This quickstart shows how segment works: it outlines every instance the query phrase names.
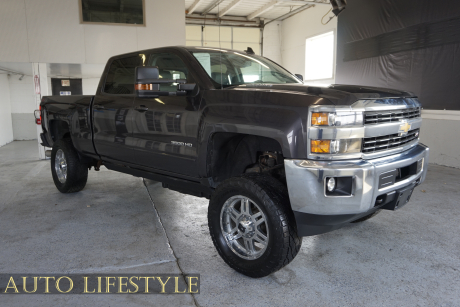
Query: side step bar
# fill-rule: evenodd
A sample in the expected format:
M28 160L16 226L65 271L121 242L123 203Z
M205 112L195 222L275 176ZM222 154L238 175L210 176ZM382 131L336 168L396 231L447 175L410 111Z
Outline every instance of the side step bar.
M153 173L140 170L125 166L109 163L104 163L104 166L110 170L112 170L132 175L138 177L140 177L156 181L161 182L163 187L186 194L201 197L210 198L212 193L213 193L213 189L202 184L201 183L169 176L156 173Z

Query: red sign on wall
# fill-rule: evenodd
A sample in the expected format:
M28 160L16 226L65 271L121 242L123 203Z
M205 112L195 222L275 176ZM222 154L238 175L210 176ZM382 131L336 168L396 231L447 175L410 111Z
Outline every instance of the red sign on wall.
M39 76L37 75L34 76L35 90L35 94L40 94L40 83Z

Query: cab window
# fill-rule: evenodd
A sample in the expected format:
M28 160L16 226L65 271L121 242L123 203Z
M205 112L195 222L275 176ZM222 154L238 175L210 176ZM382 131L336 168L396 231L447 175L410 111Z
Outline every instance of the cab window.
M185 64L180 57L172 53L155 53L150 55L149 66L157 66L159 70L159 78L168 79L168 80L185 79L190 83L194 83ZM173 82L168 84L160 84L160 91L166 91L173 92L177 91L177 83Z
M104 92L112 94L134 94L135 70L136 66L143 66L145 61L145 54L137 54L139 55L130 56L125 58L117 59L113 60L110 66L106 79L104 87Z

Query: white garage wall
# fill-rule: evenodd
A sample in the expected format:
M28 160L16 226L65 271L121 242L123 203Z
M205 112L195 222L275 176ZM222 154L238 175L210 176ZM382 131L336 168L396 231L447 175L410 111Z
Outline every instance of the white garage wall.
M282 22L277 22L275 21L265 26L263 33L263 56L268 58L277 63L283 66L282 62L281 49L281 39L280 35L282 26Z
M13 133L14 140L31 140L37 138L36 131L36 125L34 122L33 112L36 108L34 93L34 86L32 68L32 63L10 63L0 62L0 67L9 70L16 72L23 73L22 80L18 80L22 77L18 74L10 74L8 81L8 86L10 101L10 117L12 121ZM1 71L0 73L6 73L6 71Z
M0 62L77 63L105 63L110 56L127 52L170 45L185 45L185 2L181 0L145 0L145 14L146 26L99 25L81 24L78 5L79 0L1 0L0 5Z
M37 138L36 129L36 125L34 122L34 117L33 113L36 108L34 89L34 82L32 76L24 76L22 80L19 80L19 75L12 75L9 80L11 103L11 114L13 126L13 132L14 140L32 140ZM31 64L25 63L23 64L31 66Z
M100 79L101 78L83 78L82 81L82 87L83 95L95 95L96 93L97 87L99 83Z
M432 110L422 110L422 115L423 121L419 140L430 148L430 163L452 167L460 168L460 144L458 141L458 131L460 131L460 111Z
M2 73L0 76L0 146L2 146L12 141L13 141L13 132L11 114L11 108L9 87L9 83L8 76Z
M306 39L313 36L325 33L332 30L335 31L337 27L337 18L333 18L327 25L322 25L321 18L327 13L331 6L323 5L317 5L314 7L306 10L287 19L282 22L281 47L282 65L291 72L305 75L305 47ZM307 83L334 83L335 78L317 81L310 81ZM329 20L325 16L324 21Z
M0 0L0 61L3 67L8 67L5 62L18 71L24 72L18 65L27 65L27 71L31 70L32 63L47 63L84 64L88 65L105 64L108 58L114 55L139 50L171 45L185 45L185 4L183 0L145 0L145 26L102 25L80 24L79 0ZM36 107L34 92L33 78L26 75L22 81L18 81L16 76L9 80L9 96L11 96L11 105L9 117L12 121L14 140L36 139L36 126L32 115ZM95 93L99 78L97 74L90 73L88 77L83 76L83 94L91 95ZM68 77L82 77L69 75Z

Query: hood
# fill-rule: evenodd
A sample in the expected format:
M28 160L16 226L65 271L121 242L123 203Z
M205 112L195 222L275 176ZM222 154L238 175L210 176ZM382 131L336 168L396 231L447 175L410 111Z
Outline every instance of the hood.
M390 89L364 86L348 85L340 85L336 84L328 86L316 86L301 84L245 84L229 88L226 89L240 90L284 93L289 94L297 94L315 96L329 100L333 105L350 105L361 99L374 99L397 98L406 98L415 97L414 93Z

